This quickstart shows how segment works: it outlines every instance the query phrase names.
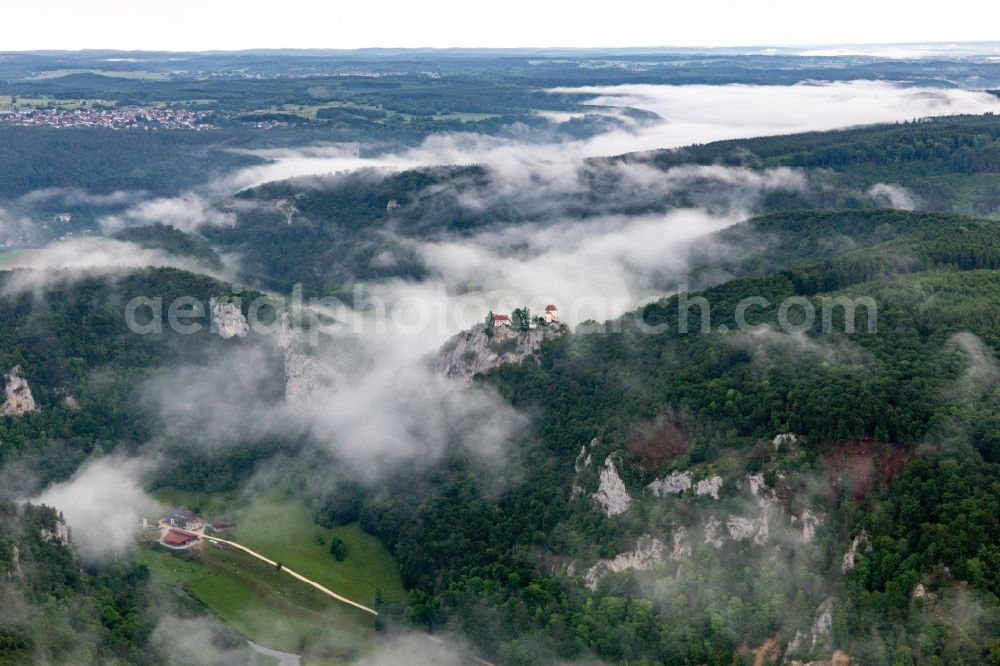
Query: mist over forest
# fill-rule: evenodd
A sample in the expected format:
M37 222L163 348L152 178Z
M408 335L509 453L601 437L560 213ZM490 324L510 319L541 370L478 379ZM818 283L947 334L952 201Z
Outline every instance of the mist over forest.
M43 51L0 53L0 621L0 664L1000 664L1000 194L1000 62L989 44L898 53L893 49L511 49L198 52Z

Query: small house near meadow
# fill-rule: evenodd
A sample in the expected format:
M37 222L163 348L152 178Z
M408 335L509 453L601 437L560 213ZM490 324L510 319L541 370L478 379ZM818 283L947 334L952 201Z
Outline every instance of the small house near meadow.
M170 526L175 528L192 531L196 531L201 529L205 526L203 519L187 509L175 509L167 518L165 522Z

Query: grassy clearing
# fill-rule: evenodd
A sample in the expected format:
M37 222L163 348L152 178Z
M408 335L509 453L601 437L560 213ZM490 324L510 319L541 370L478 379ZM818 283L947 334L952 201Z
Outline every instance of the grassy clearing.
M346 659L375 641L373 617L346 605L240 551L218 548L207 543L187 551L171 551L155 545L155 531L150 530L149 540L140 547L140 559L148 565L156 578L167 585L181 587L250 639L265 646L300 654L320 652L334 662ZM372 607L378 589L386 601L401 601L405 596L397 565L379 541L354 524L327 530L315 524L310 509L302 502L281 497L278 493L247 498L236 493L194 493L171 489L159 489L155 497L166 507L187 507L212 520L227 520L236 523L224 535L351 599ZM347 557L339 563L330 552L330 541L335 535L347 544Z
M370 606L374 604L376 588L386 601L400 601L405 598L398 566L379 541L356 525L350 525L328 529L316 525L308 508L303 503L271 498L260 498L235 513L236 526L230 531L229 538L284 564L338 593L362 604ZM347 557L339 563L330 553L330 541L335 537L342 539L347 546Z
M0 109L8 110L12 110L16 109L21 110L39 108L55 107L66 110L74 110L80 108L89 108L93 105L91 100L75 99L58 99L50 97L32 97L5 95L0 95Z
M138 558L149 567L156 578L169 585L181 587L250 639L268 647L300 654L319 648L336 658L348 659L372 645L375 639L373 619L370 615L339 603L284 573L239 551L219 548L206 544L187 551L169 551L147 541L140 547Z

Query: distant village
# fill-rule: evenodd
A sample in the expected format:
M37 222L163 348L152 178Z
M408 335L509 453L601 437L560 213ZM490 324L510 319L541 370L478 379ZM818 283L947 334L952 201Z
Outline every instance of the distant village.
M197 131L211 129L215 126L205 121L208 112L179 109L148 107L124 107L115 109L93 108L68 109L62 108L40 109L33 108L0 113L0 123L21 126L76 127L101 127L109 129L159 129L192 130Z

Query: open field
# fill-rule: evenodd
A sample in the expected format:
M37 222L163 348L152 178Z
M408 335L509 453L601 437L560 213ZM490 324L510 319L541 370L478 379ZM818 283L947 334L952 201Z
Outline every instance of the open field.
M59 99L52 97L33 97L4 95L0 95L0 109L7 110L37 108L46 108L50 106L66 110L74 110L80 108L88 108L93 105L95 100L71 99ZM113 106L114 102L103 102L104 104Z
M400 601L405 597L397 565L378 540L355 525L347 525L328 530L315 524L307 507L301 503L261 498L236 513L236 525L226 537L287 565L301 574L359 603L370 606L374 604L376 589L380 590L385 601ZM332 537L342 538L347 547L347 556L343 562L337 562L330 552L329 545Z
M321 645L338 657L346 659L371 643L374 637L373 620L369 615L339 603L282 572L236 550L218 548L206 543L188 551L171 552L147 541L139 550L138 558L165 584L181 587L254 642L279 650L300 653Z
M374 640L374 620L370 615L332 599L304 583L238 550L204 544L185 551L169 551L155 544L155 533L151 529L138 554L158 579L168 585L181 587L250 639L271 648L298 653L318 650L337 659L345 659ZM378 589L386 601L401 601L405 595L396 563L377 540L354 524L327 530L313 523L311 512L304 503L267 494L244 504L236 493L193 493L163 488L155 494L165 506L187 506L211 520L225 519L237 525L220 535L256 551L356 602L372 606ZM328 549L333 536L341 538L347 546L347 557L338 563Z
M165 80L169 78L170 74L162 72L154 72L138 70L126 70L80 69L56 69L40 71L32 76L27 80L44 80L60 78L75 74L90 74L104 76L112 78L119 78L141 80Z

